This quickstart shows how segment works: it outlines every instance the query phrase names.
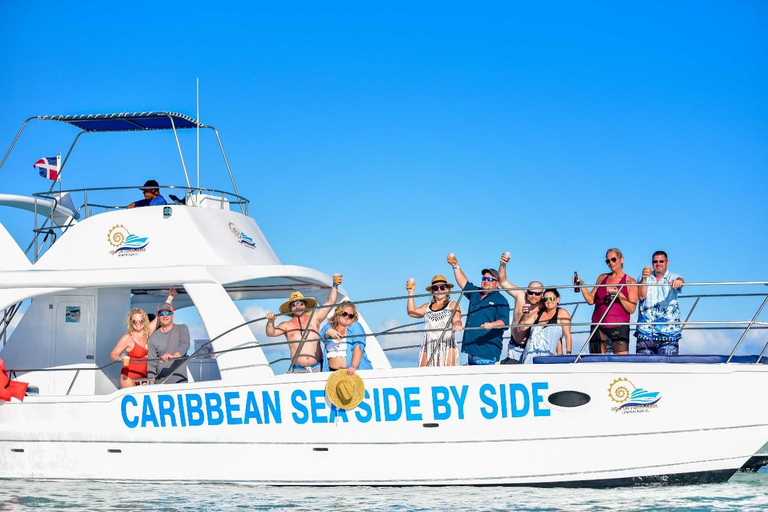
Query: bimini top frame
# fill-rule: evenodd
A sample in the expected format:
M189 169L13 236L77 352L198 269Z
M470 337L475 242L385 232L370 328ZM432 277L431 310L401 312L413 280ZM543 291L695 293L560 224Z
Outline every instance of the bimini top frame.
M37 116L26 119L0 163L1 169L28 123L33 120L54 121L62 122L76 127L80 129L61 164L60 176L72 151L80 136L86 133L121 132L160 130L172 130L175 138L188 188L192 188L177 133L178 129L203 128L211 129L216 137L236 196L239 194L231 169L218 132L214 127L206 125L185 115L171 112L154 112L53 116ZM242 203L239 208L245 213ZM50 191L56 183L52 182Z

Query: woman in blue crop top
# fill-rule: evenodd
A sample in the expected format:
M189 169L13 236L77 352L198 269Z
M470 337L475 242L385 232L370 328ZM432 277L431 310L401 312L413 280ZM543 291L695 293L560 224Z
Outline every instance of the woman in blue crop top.
M357 312L354 304L348 303L341 303L335 310L328 323L320 330L320 336L325 346L327 363L330 371L347 368L347 375L353 375L357 369L372 369L372 366L365 353L366 339L365 332L361 324L357 322Z

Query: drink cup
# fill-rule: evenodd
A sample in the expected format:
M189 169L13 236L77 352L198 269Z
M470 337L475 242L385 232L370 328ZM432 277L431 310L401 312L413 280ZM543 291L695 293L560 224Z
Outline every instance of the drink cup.
M531 304L527 303L525 303L522 310L523 312L523 314L527 314L530 312L531 308Z
M451 253L453 252L449 253L448 253L447 257L448 263L455 266L457 263L457 261L455 253Z
M129 365L130 361L130 357L127 355L125 355L122 359L122 363L124 367L127 367Z
M342 274L337 273L332 275L334 284L339 285L341 284L342 280Z
M413 290L415 287L416 282L414 278L410 277L407 280L406 286L407 290Z
M643 278L648 277L652 274L652 267L650 266L645 266L643 269L642 276Z
M509 261L511 258L511 252L509 251L505 251L503 254L504 257Z

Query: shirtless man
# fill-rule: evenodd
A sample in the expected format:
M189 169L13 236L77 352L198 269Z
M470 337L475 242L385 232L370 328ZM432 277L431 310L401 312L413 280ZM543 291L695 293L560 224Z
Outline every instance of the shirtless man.
M334 283L326 303L320 308L314 311L314 315L305 312L305 308L315 308L318 303L314 298L304 296L299 290L292 293L287 301L281 305L279 309L281 313L290 313L292 318L275 326L275 314L271 312L266 314L267 321L266 330L267 336L274 337L284 335L288 343L291 360L295 362L289 370L290 373L313 373L322 371L322 350L320 344L319 326L325 320L337 298L338 292L338 287L341 283L341 274L334 274ZM297 355L295 354L301 344L301 352Z
M541 299L544 290L541 281L531 281L525 291L508 281L506 268L509 258L505 253L501 255L499 270L499 287L504 289L514 300L514 306L512 324L519 325L524 315L532 312L538 314L539 310L544 308ZM500 362L503 364L514 364L522 362L522 355L528 338L530 334L530 328L521 333L516 329L512 329L508 351L508 357Z

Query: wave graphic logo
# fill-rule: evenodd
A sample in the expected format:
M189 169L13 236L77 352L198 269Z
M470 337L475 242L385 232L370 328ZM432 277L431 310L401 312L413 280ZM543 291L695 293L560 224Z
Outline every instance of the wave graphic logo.
M132 256L144 252L149 242L149 237L141 237L132 233L122 225L116 225L111 228L107 237L110 244L114 249L109 253L121 256Z
M233 235L239 240L240 244L251 249L255 249L256 247L255 243L252 238L245 233L240 230L234 223L230 222L228 226Z
M656 405L661 398L661 393L656 391L650 391L637 387L626 378L618 378L612 382L608 389L609 396L613 402L619 404L611 409L616 412L620 411L624 413L628 413L647 412L657 407Z

